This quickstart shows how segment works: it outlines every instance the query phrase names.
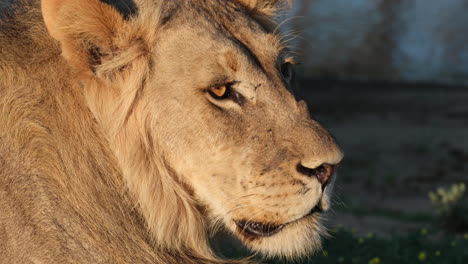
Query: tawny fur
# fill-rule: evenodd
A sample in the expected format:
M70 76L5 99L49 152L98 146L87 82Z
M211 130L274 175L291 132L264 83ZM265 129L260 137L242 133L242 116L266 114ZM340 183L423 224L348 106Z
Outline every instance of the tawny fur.
M271 29L273 1L175 1L173 10L156 0L136 0L139 10L136 16L126 21L113 7L96 0L43 0L41 10L39 1L26 1L15 8L15 12L0 22L0 211L0 263L235 263L216 258L208 246L208 228L219 220L250 247L269 255L293 256L318 247L320 233L324 232L317 215L301 220L301 216L318 202L327 207L329 190L322 194L319 184L294 174L289 166L300 161L317 166L323 163L338 163L341 153L330 135L308 116L303 104L296 102L277 74L277 58L284 47ZM203 90L182 90L189 85L208 88L211 74L221 70L241 74L255 74L250 81L261 84L258 93L249 85L237 87L246 97L246 107L261 109L244 120L236 117L244 126L225 121L201 95ZM233 219L242 219L280 223L296 221L274 237L249 242L235 227ZM250 63L253 55L226 42L232 37L241 40L254 54L261 66ZM206 57L217 59L225 67L210 63L202 67L198 64ZM213 35L196 35L196 27L207 28ZM202 113L183 125L180 120L192 113ZM239 110L238 106L226 104L230 115ZM308 196L299 196L301 185L307 186ZM212 17L209 21L201 18L198 8ZM209 53L214 49L227 51L218 57ZM201 49L193 50L185 43L195 43ZM172 13L176 13L170 22L162 22Z

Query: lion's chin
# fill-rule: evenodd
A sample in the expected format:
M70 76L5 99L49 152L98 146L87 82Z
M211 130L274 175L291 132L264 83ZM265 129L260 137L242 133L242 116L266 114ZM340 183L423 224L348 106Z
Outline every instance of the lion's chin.
M248 247L253 250L258 252L267 257L281 257L292 258L301 257L314 252L321 248L321 236L326 234L326 231L320 222L320 218L319 214L312 214L287 224L279 226L269 226L269 229L265 229L263 233L253 232L247 228L239 229L239 223L234 223L233 226L235 231L235 235Z

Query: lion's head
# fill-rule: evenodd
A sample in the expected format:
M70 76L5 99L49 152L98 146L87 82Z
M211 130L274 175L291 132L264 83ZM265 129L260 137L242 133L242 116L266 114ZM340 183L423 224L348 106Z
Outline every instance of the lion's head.
M248 246L267 255L297 256L318 247L323 229L320 223L321 213L329 208L329 197L336 165L342 158L342 153L331 135L310 117L305 102L296 100L290 91L292 75L291 55L270 23L270 12L278 1L264 0L182 0L168 1L152 0L116 1L79 0L42 0L42 8L46 24L51 36L60 42L63 55L83 87L89 107L106 133L120 165L129 188L136 200L157 245L172 248L187 247L196 250L204 247L200 241L206 241L206 230L214 223L222 223Z

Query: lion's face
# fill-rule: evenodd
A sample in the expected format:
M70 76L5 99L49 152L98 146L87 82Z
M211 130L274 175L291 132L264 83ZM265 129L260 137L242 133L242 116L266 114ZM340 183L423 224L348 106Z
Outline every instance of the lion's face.
M265 27L251 16L256 8L250 13L246 10L250 3L256 3L261 7L268 7L274 0L173 1L139 0L137 8L125 18L112 7L98 0L63 1L51 0L43 2L43 13L50 34L60 42L63 55L78 74L89 107L107 135L130 191L134 196L154 238L160 245L180 248L182 242L195 248L203 238L203 224L195 225L200 219L191 199L196 199L204 208L203 212L211 223L222 223L248 246L269 255L297 256L319 247L322 228L319 215L329 207L329 197L336 167L342 158L342 153L330 134L309 116L305 103L296 100L289 90L292 76L291 57L280 41L281 37Z
M189 12L165 27L158 44L154 49L154 76L147 82L150 94L148 103L151 107L152 132L157 149L163 153L166 163L195 194L207 208L212 221L221 221L248 246L267 254L297 255L320 245L319 235L323 229L319 221L321 212L328 209L330 192L335 166L342 159L342 154L331 135L309 116L305 103L296 100L289 90L291 78L290 56L278 41L278 36L268 33L257 23L229 6L221 11L232 14L231 19L217 19L209 16L201 17Z

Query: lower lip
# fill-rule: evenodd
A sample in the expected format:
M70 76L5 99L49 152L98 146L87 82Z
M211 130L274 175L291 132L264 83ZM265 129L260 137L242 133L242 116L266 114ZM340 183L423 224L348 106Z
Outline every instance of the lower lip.
M273 235L277 233L283 229L285 225L276 225L268 224L256 223L252 223L246 224L245 221L235 221L236 224L240 232L251 237L268 237ZM262 225L260 226L255 228L255 225Z
M249 227L245 227L245 223L239 222L240 221L235 221L236 224L240 233L242 233L247 236L247 238L251 239L255 239L272 236L278 233L285 227L290 224L301 220L317 213L320 213L324 211L318 206L316 206L306 215L302 217L301 218L285 224L277 226L273 230L265 232L258 232L254 230L249 229Z

